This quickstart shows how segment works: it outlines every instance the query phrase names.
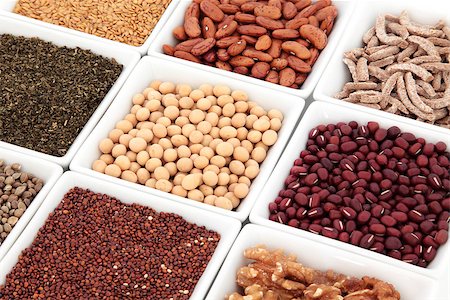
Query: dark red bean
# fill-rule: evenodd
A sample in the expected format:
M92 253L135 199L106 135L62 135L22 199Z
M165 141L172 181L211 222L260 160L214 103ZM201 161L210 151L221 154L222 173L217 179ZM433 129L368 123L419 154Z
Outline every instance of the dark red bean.
M424 246L432 246L436 248L440 246L439 245L434 239L434 238L428 235L424 237L422 241Z
M387 130L380 128L379 129L375 131L374 136L375 141L380 142L384 140L387 136Z
M423 258L426 260L424 261L430 262L434 259L437 253L436 248L432 246L428 246L423 253Z
M415 210L411 210L408 214L408 218L412 221L417 223L422 222L425 218L423 214Z
M387 253L388 255L389 256L396 259L401 259L402 254L401 253L401 252L397 250L393 250L391 251L390 251Z
M325 236L333 239L337 239L339 235L339 231L334 228L328 227L323 227L321 232L323 236Z
M349 236L348 232L341 232L338 237L338 238L340 241L348 243L350 240L350 234Z
M446 243L448 239L448 235L449 235L447 230L441 229L436 234L434 239L437 244L442 245Z
M356 143L353 141L350 141L342 143L340 147L341 151L345 153L349 153L355 151L358 147L357 143Z
M375 234L380 235L384 235L386 231L386 227L382 224L371 224L369 228L369 231Z
M413 264L414 264L414 265L418 263L419 259L417 255L412 253L410 254L406 254L401 257L401 260L408 263Z
M315 208L320 206L320 198L318 194L312 194L308 201L310 209L311 208Z
M374 236L373 234L367 234L363 236L360 241L359 246L367 249L371 247L375 241Z
M322 226L317 224L311 224L308 229L311 232L315 234L317 234L321 233L322 229Z
M384 214L385 210L382 205L377 205L372 208L371 212L374 217L379 218Z
M352 232L356 229L357 226L356 225L355 221L351 220L350 220L348 221L347 221L345 225L346 231L351 233Z
M389 236L393 236L399 238L400 238L402 234L400 230L397 229L392 227L388 227L386 230L386 234Z
M410 233L407 233L403 234L403 239L405 242L406 243L414 247L420 243L420 240L418 236L414 233L408 232Z
M428 220L426 220L420 223L420 228L423 233L428 234L432 231L434 227L434 223Z
M350 243L354 245L359 245L359 244L361 240L364 235L361 231L353 231L350 235Z
M401 248L402 246L402 244L399 238L391 236L388 236L385 241L385 245L386 249L393 250L397 250Z
M292 227L297 228L299 227L300 223L297 219L292 219L288 221L287 225Z
M314 219L322 217L324 212L323 213L323 209L321 207L317 207L308 211L307 216L312 219Z
M342 215L347 219L352 220L356 218L357 214L355 210L350 207L345 207L341 209Z
M345 230L344 224L341 220L335 219L333 221L333 226L336 230L340 231L340 232Z
M401 132L400 128L396 126L394 126L390 127L387 131L387 135L389 139L390 138L392 139L398 136Z
M387 215L383 215L380 220L384 225L388 227L392 227L396 225L397 221L396 219L391 216Z

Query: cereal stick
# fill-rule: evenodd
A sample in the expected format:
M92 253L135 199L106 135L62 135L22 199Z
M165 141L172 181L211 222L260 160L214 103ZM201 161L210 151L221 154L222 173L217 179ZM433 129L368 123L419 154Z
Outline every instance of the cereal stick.
M450 125L450 116L445 116L447 117L444 117L438 120L437 121L436 123L438 123L442 125L440 126L445 125ZM450 127L445 127L448 128Z
M368 66L369 74L369 75L373 76L378 79L382 81L386 80L389 78L390 74L386 71L378 67L372 66Z
M442 30L445 34L448 40L449 38L450 40L450 27L446 26L445 25L442 29Z
M371 55L381 50L385 49L392 46L387 45L379 45L381 46L368 47L368 45L365 49L365 53L369 54L370 55Z
M390 66L386 68L386 71L393 73L398 71L411 72L413 73L422 79L427 82L431 81L433 79L433 75L424 68L423 67L408 63L398 63L400 64L395 64Z
M344 86L344 90L337 93L336 93L334 97L338 99L343 99L348 97L350 93L348 92L350 91L345 90L345 88Z
M444 20L440 19L436 24L432 26L433 28L442 30L446 25L446 22Z
M349 99L353 102L360 102L362 98L373 96L381 95L381 93L377 91L369 90L363 90L361 91L357 91L353 92L349 95Z
M344 91L366 90L373 90L377 89L378 86L377 83L373 82L349 82L344 85Z
M436 91L438 91L440 89L442 80L442 72L437 72L439 73L435 73L434 78L432 82L433 89Z
M363 36L363 39L362 39L365 44L367 44L374 35L375 37L375 27L371 27Z
M400 52L400 48L397 46L391 46L384 49L378 51L370 55L369 54L368 60L372 62L372 61L376 61L382 59L396 54Z
M394 34L401 37L401 38L406 39L409 35L409 33L405 26L402 25L397 23L392 22L387 24L387 28Z
M355 62L357 61L359 57L361 57L364 53L364 49L362 48L357 48L350 51L345 52L344 55L345 58L348 58Z
M433 111L435 118L435 120L438 120L448 116L448 112L447 108L441 108L443 109L438 109Z
M439 62L441 61L440 56L418 56L420 57L416 57L408 61L408 63L419 65L424 64L422 63Z
M436 95L436 93L432 85L429 83L422 80L416 80L416 84L422 88L429 97L435 97Z
M356 67L356 75L358 80L356 81L365 81L369 80L369 74L367 62L368 62L366 58L362 57L358 59Z
M398 109L398 107L394 104L390 104L392 105L388 108L384 110L387 112L392 113L396 113Z
M437 49L439 54L441 55L450 54L450 47L440 47Z
M381 109L380 105L376 104L368 103L358 103L359 105L367 107L372 108L379 110L381 110Z
M450 71L450 63L425 63L421 64L421 67L427 69L425 70L430 70L434 72L444 71Z
M435 46L446 47L450 47L450 41L449 39L433 37L430 37L426 39L435 45Z
M373 36L367 44L367 47L372 47L379 46L380 43L378 38L375 36Z
M397 72L393 74L392 74L385 83L382 89L382 94L386 96L391 94L396 85L398 77L402 76L404 74L401 72Z
M418 109L416 106L414 106L408 97L403 76L399 76L397 80L397 92L401 101L408 110L408 111L417 116L421 118L427 120L432 121L436 120L433 114L427 114Z
M417 51L418 47L419 46L415 44L411 44L401 52L399 53L397 57L397 61L400 63L407 61L411 55Z
M387 35L386 30L386 20L385 16L381 15L379 15L376 20L375 31L376 29L376 35L377 37L382 43L395 46L399 46L401 44L405 42L401 37Z
M409 112L408 110L401 101L396 98L395 98L391 96L387 96L388 102L392 104L392 105L396 105L396 106L401 112L405 114L409 114Z
M399 17L395 15L391 14L385 14L385 17L386 21L397 23L399 23Z
M439 54L434 44L430 41L422 37L418 36L410 36L406 39L409 41L413 43L417 44L431 56L435 56L440 58Z
M411 72L407 72L405 75L405 79L406 89L409 97L413 104L422 111L426 113L432 113L433 111L432 109L421 100L419 95L417 94L416 83Z
M375 95L377 96L373 96L361 97L360 102L363 103L374 104L378 103L382 101L384 97L381 95Z
M419 47L418 47L417 51L413 54L413 57L417 57L426 55L427 54L425 50L423 48Z
M354 99L346 98L341 99L346 102L352 103L356 103L359 102Z
M450 93L446 93L448 94L442 98L433 99L429 99L421 97L421 100L433 109L440 109L448 107L450 104Z
M424 37L443 37L444 33L442 30L434 29L426 27L427 26L413 24L410 20L410 19L407 12L403 11L400 15L399 21L401 25L407 26L406 27L410 34L416 35Z
M382 68L383 67L393 64L395 61L395 56L390 56L383 59L377 61L371 62L370 61L369 65Z
M388 97L387 97L384 95L382 95L382 100L378 103L383 110L386 109L386 108L389 104Z
M350 72L354 82L358 82L358 79L356 70L356 66L355 61L354 63L351 59L345 58L344 57L343 61L347 66Z

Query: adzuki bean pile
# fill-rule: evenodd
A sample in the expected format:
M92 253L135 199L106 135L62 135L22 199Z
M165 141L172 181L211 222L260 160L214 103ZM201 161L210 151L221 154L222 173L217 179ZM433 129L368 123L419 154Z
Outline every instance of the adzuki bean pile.
M79 188L74 188L69 191L38 233L32 245L22 252L18 263L7 277L5 285L0 286L0 299L34 299L38 298L53 299L177 299L188 299L211 258L220 239L220 235L214 232L187 222L180 216L169 213L158 213L153 209L135 204L127 205L114 198Z
M306 147L300 154L285 181L285 186L275 201L269 204L270 220L305 230L387 255L425 268L434 258L439 247L447 241L450 203L449 159L450 153L446 151L446 143L440 142L435 144L429 143L411 133L403 132L396 126L385 129L375 122L369 122L365 126L353 121L348 123L341 122L336 124L320 125L310 131Z

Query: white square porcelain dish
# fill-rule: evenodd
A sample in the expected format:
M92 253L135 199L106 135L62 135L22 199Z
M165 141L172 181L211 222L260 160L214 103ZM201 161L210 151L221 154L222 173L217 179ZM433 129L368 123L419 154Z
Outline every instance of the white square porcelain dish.
M76 171L109 181L153 194L159 196L237 218L242 221L246 219L257 196L266 182L281 154L299 118L305 103L303 99L291 95L278 92L265 87L257 86L240 80L227 77L194 68L194 67L155 57L144 57L139 63L96 128L83 145L70 165L70 169ZM228 85L232 89L239 89L247 92L250 100L254 101L266 109L274 108L280 110L284 115L283 125L278 134L278 140L271 148L265 160L261 166L259 174L253 182L248 195L235 211L230 211L188 199L138 184L116 178L91 170L91 165L101 154L98 148L99 142L108 136L109 131L114 128L115 124L127 114L132 106L132 96L143 91L152 80L171 81L177 83L186 83L197 87L204 83Z
M237 238L212 286L206 299L211 300L225 299L225 295L238 291L243 292L236 283L236 274L239 268L248 264L250 260L246 259L243 254L245 249L263 244L270 249L282 249L287 253L296 255L299 262L305 266L324 271L331 270L347 275L359 277L366 276L375 277L393 284L401 295L401 299L412 300L432 300L445 299L438 293L436 280L384 262L379 262L375 260L314 241L295 236L272 229L252 224L245 226Z
M419 267L387 256L382 254L329 238L306 231L268 220L269 215L268 204L278 196L278 192L284 187L284 181L293 165L294 161L305 148L309 133L311 129L320 124L336 123L341 121L346 122L354 120L361 124L367 124L368 121L376 121L383 127L398 126L403 132L410 132L419 137L425 138L427 142L435 143L439 141L444 141L447 145L448 150L450 147L450 138L444 133L429 130L423 127L420 127L364 112L356 112L350 108L329 103L315 101L309 107L296 130L272 174L257 200L251 212L250 217L251 222L273 228L290 233L328 245L334 246L350 252L357 253L419 274L423 274L432 277L442 277L445 272L450 272L448 267L450 264L450 241L440 247L435 258L427 268Z
M191 2L191 0L181 0L177 8L170 17L162 30L158 34L150 47L149 52L150 55L163 56L170 60L193 66L201 70L205 70L247 82L274 89L280 91L296 95L305 99L312 93L334 50L338 44L342 35L345 31L348 22L353 13L355 1L341 0L336 0L332 2L337 6L339 13L332 32L329 37L328 44L321 54L313 67L312 71L300 89L294 89L271 83L247 76L222 70L217 68L199 64L166 55L161 51L164 44L175 45L176 39L173 37L172 30L176 27L183 24L185 10Z
M26 22L33 25L57 30L62 33L75 35L81 37L88 38L93 41L108 43L111 47L120 46L139 52L140 55L145 55L147 52L154 38L164 26L168 18L178 5L178 0L172 0L152 32L141 46L134 46L104 38L98 36L62 26L42 21L21 15L13 12L15 6L18 0L2 0L0 3L0 14L6 15Z
M343 35L319 81L313 95L315 100L318 100L350 107L355 110L362 111L392 119L427 128L432 130L450 134L450 130L445 128L418 121L413 119L366 107L334 98L335 94L342 90L345 83L351 81L351 77L347 67L343 62L343 56L344 52L363 46L362 37L367 30L374 25L378 15L388 13L398 15L404 10L407 10L410 17L413 21L425 24L436 24L441 18L450 26L450 2L445 0L420 1L416 0L407 0L387 1L389 0L375 1L371 0L369 1L359 1L351 20L346 28L346 33Z
M0 264L0 284L4 284L7 275L18 261L18 257L23 250L31 245L38 231L44 224L48 216L59 204L67 192L74 187L81 187L99 193L103 193L115 197L124 203L130 204L135 203L153 208L157 211L174 213L179 215L189 222L202 226L220 233L221 239L204 273L198 282L190 299L204 299L205 296L214 278L241 228L241 224L235 219L202 210L171 201L167 201L156 196L147 194L77 173L73 172L66 172L57 183L23 233Z
M10 165L14 163L19 163L22 167L22 171L30 173L44 181L44 185L43 187L33 200L30 205L25 211L25 212L13 228L3 243L0 244L0 262L20 235L28 223L42 203L46 196L63 172L63 169L58 165L48 161L36 158L11 150L0 148L0 160L4 160L5 164Z
M50 155L8 143L0 141L0 147L2 147L21 152L43 159L49 160L62 166L67 167L78 149L102 116L139 60L141 56L136 52L120 45L111 45L70 34L69 34L44 27L36 26L27 21L29 19L20 20L0 15L0 34L11 34L17 36L36 37L46 41L51 42L59 46L64 46L73 48L77 47L90 50L95 53L104 57L113 58L119 63L123 65L123 69L121 74L116 81L76 138L65 155L61 157ZM3 0L0 5L4 2Z

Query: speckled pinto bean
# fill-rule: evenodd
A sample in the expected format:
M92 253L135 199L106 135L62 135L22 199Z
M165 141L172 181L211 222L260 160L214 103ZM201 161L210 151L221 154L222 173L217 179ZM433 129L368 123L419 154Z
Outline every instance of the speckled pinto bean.
M32 244L22 252L16 265L6 277L5 283L0 286L0 299L166 299L189 299L198 281L202 275L220 240L220 234L188 222L181 217L171 213L157 212L151 208L135 204L125 204L114 198L75 187L68 192L58 206L50 215L36 236Z
M312 129L309 133L305 148L296 159L283 188L276 199L269 204L270 220L381 253L424 268L434 259L440 246L447 242L450 216L450 155L444 142L431 143L408 132L403 132L397 127L383 128L376 122L369 122L364 125L353 121L348 123L340 122L336 124L320 125Z

